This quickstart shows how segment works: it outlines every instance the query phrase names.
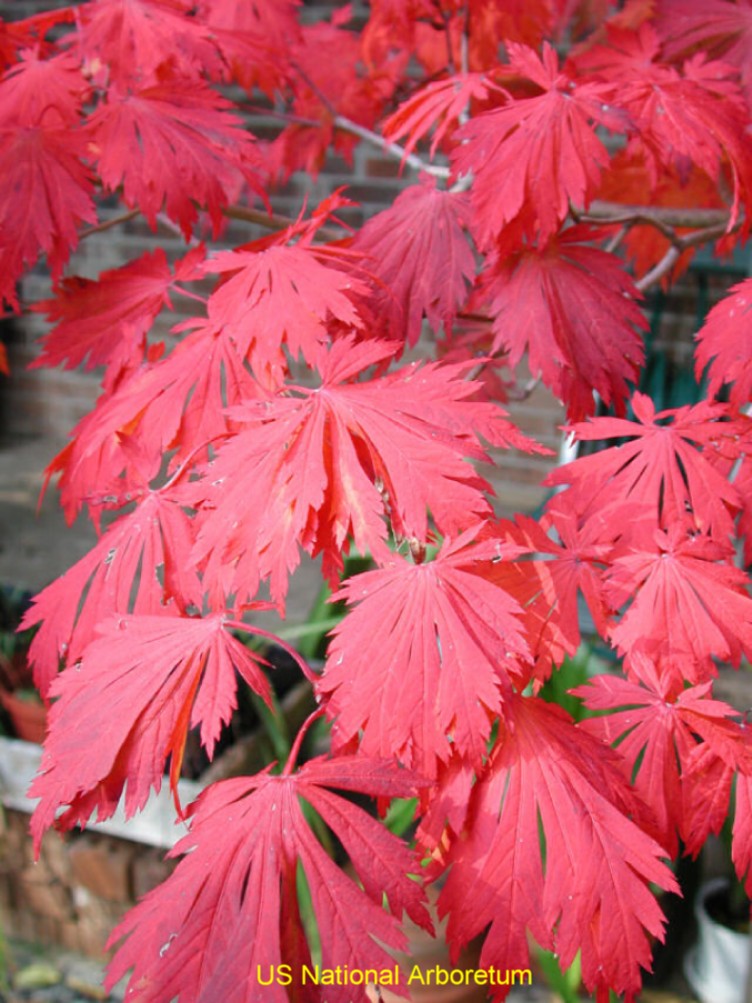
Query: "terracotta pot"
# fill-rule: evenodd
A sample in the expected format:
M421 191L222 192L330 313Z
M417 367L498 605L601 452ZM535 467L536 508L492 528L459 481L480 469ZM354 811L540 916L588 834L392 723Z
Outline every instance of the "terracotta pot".
M10 716L16 737L23 740L40 744L44 741L46 735L47 717L47 709L42 703L35 700L24 700L10 692L0 690L0 701Z

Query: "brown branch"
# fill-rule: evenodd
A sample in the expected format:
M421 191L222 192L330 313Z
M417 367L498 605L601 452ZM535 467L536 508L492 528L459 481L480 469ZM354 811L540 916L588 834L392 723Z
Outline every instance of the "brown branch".
M597 200L592 203L586 211L574 211L573 215L578 221L597 223L632 224L643 223L655 226L663 232L663 228L684 228L691 229L722 225L728 227L731 218L728 210L663 207L654 207L642 205L627 205Z
M140 209L132 209L132 210L98 224L82 232L79 237L80 241L95 234L104 232L119 225L127 222L133 219L140 214Z
M226 207L223 212L227 218L254 223L271 231L281 231L295 224L298 220L280 214L270 213L250 208L235 205ZM321 226L317 228L316 234L325 240L332 241L342 239L343 234L329 226ZM343 232L347 232L343 226Z
M682 251L672 244L667 251L661 260L641 278L635 282L636 287L642 292L658 282L671 271L681 256Z

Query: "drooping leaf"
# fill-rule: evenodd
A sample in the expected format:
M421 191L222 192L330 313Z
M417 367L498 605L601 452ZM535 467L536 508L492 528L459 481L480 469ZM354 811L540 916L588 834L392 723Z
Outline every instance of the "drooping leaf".
M111 985L133 967L128 993L135 1000L179 996L181 1003L288 1003L288 992L278 979L262 986L259 979L269 982L269 965L290 964L293 984L302 984L301 963L310 962L296 896L296 871L301 867L310 892L320 938L322 968L356 970L394 968L395 962L388 951L405 949L407 941L400 927L403 911L422 927L431 930L420 885L407 876L418 867L408 848L362 809L333 792L331 788L389 798L411 796L420 788L420 780L390 763L350 757L328 761L315 758L294 775L272 776L267 773L213 785L196 802L191 833L176 846L172 854L187 853L169 880L130 911L111 939L127 938L109 968L106 984ZM328 857L303 814L301 800L313 808L340 839L353 864L362 888ZM365 987L342 983L311 990L306 999L330 1003L366 1003ZM381 906L386 896L390 913Z
M461 116L471 101L485 99L491 89L499 90L489 78L483 74L472 73L452 76L428 83L401 105L383 124L383 135L390 141L398 141L407 136L407 141L404 145L406 153L410 153L424 136L434 129L430 150L432 158L437 148L450 129L456 127Z
M636 421L601 416L573 426L574 434L582 441L628 438L626 442L578 459L553 471L545 481L551 485L570 484L581 497L586 515L597 513L607 501L626 502L647 508L656 524L665 528L688 519L701 532L711 531L718 540L728 539L733 532L734 517L741 506L738 494L717 467L716 456L733 461L745 451L749 436L747 419L727 420L726 407L709 401L656 413L653 403L645 394L635 392L630 400Z
M747 92L748 100L752 97L752 3L747 0L658 0L657 9L656 29L661 37L665 54L669 58L691 53L699 47L737 67Z
M594 392L623 414L630 383L635 383L645 356L641 335L648 326L637 304L641 296L617 257L582 243L593 233L574 227L542 248L527 247L510 252L508 248L490 257L481 280L481 297L487 301L494 320L494 352L502 348L509 352L509 365L515 367L526 352L532 373L541 373L543 381L566 404L570 419L579 420L595 411Z
M541 94L510 100L503 107L482 113L463 126L456 134L459 144L452 153L452 166L455 174L472 174L473 235L487 248L507 225L516 220L527 235L543 244L556 232L569 211L570 203L585 207L595 192L601 169L608 163L608 155L593 126L598 125L623 131L627 118L609 105L614 93L611 84L580 83L559 68L555 50L545 42L542 59L529 47L509 42L510 69L540 88Z
M165 453L174 449L171 467L190 458L196 461L202 458L209 443L224 436L231 427L224 409L259 396L259 387L247 369L226 330L207 321L188 322L193 329L166 358L144 365L120 382L111 394L102 396L93 410L72 430L73 441L55 458L47 474L60 473L61 502L71 522L85 504L91 516L98 525L102 505L110 498L134 493L131 483L135 472L137 482L149 482L158 475Z
M121 94L111 89L106 103L100 105L87 120L92 154L96 160L97 170L106 190L115 191L122 185L124 202L130 206L139 208L151 225L155 226L158 213L163 211L178 224L187 239L197 218L196 204L207 209L216 231L222 219L222 208L232 201L245 183L249 183L257 193L261 192L255 172L259 162L250 133L240 128L241 120L228 111L232 104L200 81L174 79L138 90Z
M14 125L24 127L35 127L44 124L48 128L54 125L62 128L76 126L79 121L82 103L89 91L89 85L81 72L81 68L70 54L64 53L51 58L43 58L39 48L23 50L20 61L7 70L0 82L0 122L3 126Z
M340 569L351 536L360 553L388 554L384 542L387 532L386 515L398 536L427 541L429 510L440 532L455 536L491 510L484 494L489 487L463 458L485 459L478 437L496 445L539 450L510 424L497 406L470 400L475 384L462 380L468 365L409 365L378 378L354 382L364 369L392 356L395 345L375 341L358 344L346 337L336 341L320 361L321 387L288 386L285 392L232 409L229 415L241 428L221 449L196 489L196 501L206 512L199 532L195 558L204 569L204 579L216 601L231 591L253 599L260 581L269 578L273 600L283 602L289 573L298 565L300 547L312 555L324 554L323 574L332 579Z
M735 811L732 835L732 856L738 878L745 882L745 890L748 896L752 893L752 774L748 772L738 774L735 795Z
M734 408L740 409L752 399L752 279L747 279L733 287L725 298L713 307L696 337L696 373L698 380L708 365L708 394L716 397L724 384L730 384L729 399Z
M0 300L17 307L15 284L25 268L35 263L40 254L45 254L53 278L57 278L78 241L79 223L95 223L96 217L89 172L80 159L85 147L81 132L60 127L12 125L0 128L0 177L4 178L0 198Z
M629 115L637 131L637 139L633 141L645 156L655 184L664 166L682 171L685 162L697 164L717 185L727 165L733 198L729 221L729 231L736 222L742 205L749 201L752 190L752 162L743 139L747 114L734 68L725 63L708 60L704 53L698 53L686 61L680 70L662 61L660 41L651 24L644 24L636 31L613 31L609 33L609 45L590 50L578 61L581 68L592 72L595 78L618 85L618 103Z
M74 663L95 636L97 625L114 613L158 614L172 601L181 610L192 604L201 606L201 589L196 574L186 561L193 541L190 519L166 491L145 493L135 509L112 524L91 551L36 596L23 621L24 629L40 624L28 654L34 669L35 684L47 695L61 660Z
M508 594L482 577L484 567L501 558L505 548L498 539L473 544L477 529L445 543L433 561L417 565L395 555L386 567L358 575L346 582L333 598L346 599L352 608L334 631L319 691L327 697L327 712L334 720L334 740L345 745L358 737L361 751L371 756L396 757L404 764L433 779L439 766L455 754L478 766L485 755L491 725L521 668L529 657L519 618L521 610Z
M359 231L353 246L366 256L366 266L383 281L384 287L376 292L376 309L384 325L384 336L393 339L403 338L412 346L419 340L424 313L434 330L442 323L447 333L451 328L452 320L467 296L468 286L475 276L475 261L466 233L469 223L469 206L466 194L439 190L430 176L422 175L420 183L401 192L390 207L371 218Z
M632 543L626 542L621 552L612 556L605 584L605 593L616 609L631 600L631 605L611 631L611 640L621 653L639 651L655 657L665 654L673 655L672 669L692 683L704 682L717 674L712 658L729 662L738 667L742 655L748 658L752 655L752 600L747 590L747 576L731 563L732 548L704 535L689 535L679 523L667 532L657 530Z
M250 92L256 85L272 99L291 78L289 66L291 46L298 40L300 28L297 18L300 0L250 0L242 4L234 0L201 0L197 5L200 16L211 29L212 38L230 71L231 78Z
M534 659L531 676L537 686L548 678L553 668L561 664L565 656L573 657L579 648L581 637L580 629L579 594L584 597L597 630L606 636L608 607L603 592L603 569L611 552L611 542L599 539L595 522L587 522L582 526L574 513L561 506L539 521L518 514L513 522L503 521L493 527L492 533L520 550L520 555L513 560L494 562L487 572L488 577L516 599L522 609L525 632Z
M126 818L143 808L151 791L160 789L167 760L170 756L170 786L176 796L188 728L200 726L201 741L210 759L223 725L227 724L237 704L235 668L253 691L270 703L269 683L260 668L262 660L231 635L221 614L194 618L164 615L117 616L100 622L94 639L84 649L79 663L63 672L51 687L52 704L48 732L39 773L32 785L32 796L40 798L31 823L37 847L45 830L55 821L57 810L66 807L56 824L64 829L86 822L96 809L99 822L113 815L124 790ZM100 728L105 711L109 727Z
M246 250L220 252L205 264L205 271L210 274L218 273L228 276L209 298L208 314L215 323L228 326L242 355L247 358L257 377L275 389L281 384L286 370L286 360L281 347L286 344L295 359L301 354L309 365L314 365L322 346L330 341L330 326L336 322L351 330L363 328L363 320L357 304L371 293L365 281L345 268L352 263L345 254L333 249L321 249L305 242L292 245L275 244L258 251Z
M582 980L589 991L598 990L604 1000L609 988L631 1000L640 988L640 968L650 968L651 937L663 938L664 917L649 887L650 881L667 890L678 890L672 874L661 860L666 852L636 824L646 815L616 764L616 756L604 755L604 745L574 726L564 711L537 698L515 698L484 773L473 789L466 832L452 844L446 862L452 866L439 898L439 916L448 915L447 935L455 958L460 946L489 927L480 955L480 967L523 968L530 958L526 929L542 947L556 951L563 969L568 967L581 950ZM495 999L504 998L506 988L493 989Z
M188 281L198 277L197 267L203 256L203 248L197 248L175 265L173 276L165 252L158 248L119 268L104 271L96 281L74 276L63 280L58 288L56 297L33 304L35 312L46 313L49 321L58 321L52 331L44 337L42 354L33 362L34 367L62 365L69 370L81 366L88 369L103 365L112 367L119 372L121 368L132 369L134 357L142 361L145 335L164 306L171 307L169 291L175 281Z
M681 682L669 675L661 675L654 663L638 655L631 661L640 674L633 680L602 674L574 691L590 710L609 711L606 715L585 719L580 727L610 744L618 743L618 752L625 760L628 776L645 803L650 805L655 815L657 837L673 858L678 853L679 837L693 853L705 839L698 840L693 832L692 806L697 804L707 819L710 814L707 793L699 784L693 754L703 746L721 766L737 769L743 764L752 765L752 757L744 742L736 710L712 697L710 683L683 689ZM722 804L724 818L728 806Z
M190 87L199 86L200 71L219 65L219 58L209 30L202 20L189 15L194 5L188 0L98 0L78 7L80 26L76 39L86 60L97 70L105 69L108 83L120 86L147 86L155 82L157 70L172 59L178 59L183 73L192 73Z

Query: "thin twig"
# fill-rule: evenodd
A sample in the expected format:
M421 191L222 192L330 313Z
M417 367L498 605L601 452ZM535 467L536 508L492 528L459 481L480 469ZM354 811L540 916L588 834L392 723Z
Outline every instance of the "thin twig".
M270 214L260 210L235 205L226 207L222 212L229 218L253 223L272 231L280 231L288 228L296 223L297 219L274 213ZM325 240L332 241L342 239L343 233L347 232L344 226L341 233L328 226L321 226L317 228L316 234Z
M382 136L372 130L353 121L346 116L339 114L331 101L298 65L294 63L294 68L303 81L314 93L331 115L335 127L352 134L400 160L403 164L407 164L417 171L421 171L443 179L449 178L451 173L448 167L437 166L429 163L414 153L409 153L401 145L388 141Z
M344 116L337 114L333 117L335 126L356 136L371 144L420 172L424 172L438 178L446 180L452 175L449 167L431 164L414 153L409 153L399 144L387 141L384 137L373 131L364 127Z
M79 236L79 240L85 239L95 234L104 232L119 225L127 222L133 219L140 214L140 210L136 208L98 224L82 232Z
M610 223L624 223L628 224L643 223L651 224L659 228L663 227L692 229L720 225L728 226L731 216L728 210L694 208L654 207L643 205L632 205L596 200L588 207L587 211L577 210L573 211L573 215L579 222Z
M635 284L638 289L643 292L651 286L659 281L671 271L683 252L675 246L671 245L661 260L641 278L637 280Z

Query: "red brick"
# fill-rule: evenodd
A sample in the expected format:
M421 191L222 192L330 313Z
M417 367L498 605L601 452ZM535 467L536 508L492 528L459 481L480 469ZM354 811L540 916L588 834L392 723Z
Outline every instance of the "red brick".
M85 834L71 845L69 856L73 880L103 900L127 903L131 899L130 870L134 848L124 841L105 838L91 834Z
M166 880L174 870L177 865L177 861L165 859L163 852L151 848L142 850L133 860L131 872L133 899L138 902L143 896Z
M37 865L28 867L18 876L17 891L17 899L19 906L32 912L41 917L47 917L51 919L67 919L72 913L72 904L69 890L51 877L48 871Z

